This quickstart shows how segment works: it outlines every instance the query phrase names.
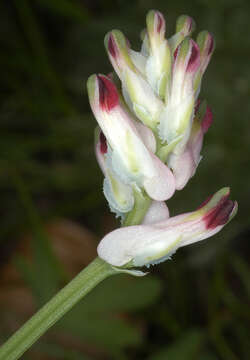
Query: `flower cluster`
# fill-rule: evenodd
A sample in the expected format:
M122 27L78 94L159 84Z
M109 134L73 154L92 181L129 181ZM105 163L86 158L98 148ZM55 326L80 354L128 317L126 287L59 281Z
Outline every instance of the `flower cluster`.
M165 19L159 11L151 10L146 17L146 30L142 32L142 45L140 53L132 50L129 42L121 31L113 30L105 36L105 46L110 60L116 74L102 75L92 75L88 80L87 86L91 108L99 125L97 130L95 143L97 160L104 174L104 193L111 209L123 218L135 207L136 193L143 193L153 201L141 225L121 228L107 235L99 244L98 253L100 257L115 266L141 266L161 261L171 255L177 248L211 236L222 228L236 212L236 203L228 199L229 190L225 188L218 192L204 205L198 211L170 218L165 201L172 197L176 190L181 190L195 173L201 158L200 154L204 135L212 123L212 114L209 107L198 99L202 78L214 50L214 41L212 35L206 31L199 32L196 42L190 37L195 27L194 21L188 16L184 15L179 17L176 24L176 33L168 40L165 36Z

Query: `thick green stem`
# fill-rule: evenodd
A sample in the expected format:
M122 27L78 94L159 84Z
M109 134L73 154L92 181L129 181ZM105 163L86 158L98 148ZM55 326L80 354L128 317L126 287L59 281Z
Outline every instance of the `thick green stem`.
M16 360L42 335L57 321L67 312L92 289L100 282L109 276L118 272L105 262L98 257L83 270L66 286L60 291L45 305L28 321L0 348L0 360Z

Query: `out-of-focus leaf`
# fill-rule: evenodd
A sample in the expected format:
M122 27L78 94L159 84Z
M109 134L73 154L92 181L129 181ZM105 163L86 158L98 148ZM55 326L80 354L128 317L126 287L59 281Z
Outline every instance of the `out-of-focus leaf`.
M161 350L157 352L148 358L148 360L185 360L190 360L201 359L197 355L204 341L205 337L203 330L199 329L191 329L185 333L181 338L168 347Z
M72 20L76 20L81 22L85 22L88 18L88 12L84 5L82 1L81 5L75 1L69 0L35 0L43 6L48 8L48 9L53 11L56 13L71 19Z
M36 297L40 304L44 303L47 300L58 290L62 277L62 270L52 250L50 241L47 236L46 232L45 232L38 214L33 204L27 189L21 178L14 173L13 179L16 189L25 211L26 211L33 235L31 242L31 246L33 251L33 265L27 265L23 260L19 259L19 263L20 269L23 273L24 277L32 288Z
M138 345L142 340L142 328L141 330L127 320L127 316L118 313L122 312L140 309L151 304L158 298L161 288L161 282L151 277L140 279L129 277L125 275L117 275L119 276L107 279L94 290L57 324L58 331L66 331L72 333L84 341L88 341L97 344L115 352L124 347L130 345Z
M41 341L40 343L36 344L34 350L34 355L30 358L34 359L43 360L47 359L66 360L91 360L91 358L81 352L74 350L69 350L66 345L65 347L57 345L58 344L52 344L51 342ZM32 354L32 350L30 353Z
M81 314L78 304L74 309L63 318L55 327L60 331L68 333L69 332L83 341L103 347L107 350L114 352L118 351L127 346L137 345L142 341L141 331L121 317L114 313L112 314L88 314L85 312Z
M125 311L137 310L151 304L159 297L162 285L160 280L151 276L137 279L138 278L131 277L124 275L119 275L108 279L107 279L91 292L83 301L83 311L88 313L92 312Z
M207 352L199 356L199 359L204 360L219 360L219 358L212 353L211 352Z
M237 273L241 280L243 285L244 286L249 297L250 297L250 268L249 266L242 258L234 256L232 263L233 267Z

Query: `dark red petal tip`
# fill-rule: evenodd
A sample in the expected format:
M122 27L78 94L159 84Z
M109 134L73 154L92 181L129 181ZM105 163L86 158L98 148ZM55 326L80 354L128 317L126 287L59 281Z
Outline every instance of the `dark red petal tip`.
M191 54L189 58L187 67L187 71L195 71L199 65L200 63L200 53L198 45L192 40L191 39L192 45Z
M99 137L100 141L100 150L102 154L106 154L107 152L107 141L105 136L101 130Z
M226 195L220 200L216 207L212 209L209 213L204 216L203 220L205 221L206 227L208 229L212 229L217 227L218 226L226 224L235 205L235 202L229 199L228 200L229 195Z
M164 30L164 21L163 16L160 12L156 12L157 24L157 32L160 33L163 28Z
M115 86L111 80L104 76L100 75L97 76L98 81L99 91L99 103L102 109L106 111L110 111L111 110L116 106L118 105L119 101L119 97L118 92Z
M112 57L115 58L117 57L117 49L113 35L110 32L108 40L108 50Z

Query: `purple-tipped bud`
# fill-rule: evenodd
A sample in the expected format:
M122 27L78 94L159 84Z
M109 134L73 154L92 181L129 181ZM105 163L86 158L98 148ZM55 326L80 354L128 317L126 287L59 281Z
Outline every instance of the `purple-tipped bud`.
M198 46L195 41L191 39L186 37L180 44L176 49L174 53L174 65L177 65L179 69L185 72L193 73L198 70L198 69L200 65L200 51Z
M195 23L193 19L190 16L186 15L180 15L182 16L178 17L176 24L176 33L181 32L184 37L187 36L191 35L192 33L195 29Z
M161 12L153 10L151 10L147 15L146 20L148 33L150 38L155 37L158 35L162 39L164 38L165 32L165 20L163 15Z
M128 40L126 38L121 31L117 30L113 30L106 35L104 41L105 46L109 56L111 62L117 74L120 78L121 80L122 76L122 72L126 67L130 67L131 69L135 70L135 68L129 54L130 49L130 45Z
M197 42L200 49L201 59L201 69L202 75L206 69L211 57L213 52L215 48L215 43L212 35L207 31L203 31L199 33L197 37Z

